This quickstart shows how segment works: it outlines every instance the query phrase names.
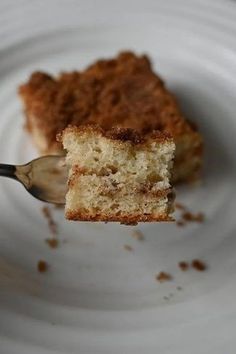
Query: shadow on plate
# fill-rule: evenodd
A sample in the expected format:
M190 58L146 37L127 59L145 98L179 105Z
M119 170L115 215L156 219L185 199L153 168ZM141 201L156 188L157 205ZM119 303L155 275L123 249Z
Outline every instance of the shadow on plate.
M226 113L220 100L218 101L214 100L210 94L209 95L191 86L178 85L171 87L171 91L176 95L182 111L187 118L197 123L198 126L203 135L204 141L204 167L203 172L204 178L211 179L217 175L218 177L228 175L226 174L231 174L232 159L233 157L231 152L227 148L227 144L225 144L225 137L228 129L231 129L230 120L227 121Z

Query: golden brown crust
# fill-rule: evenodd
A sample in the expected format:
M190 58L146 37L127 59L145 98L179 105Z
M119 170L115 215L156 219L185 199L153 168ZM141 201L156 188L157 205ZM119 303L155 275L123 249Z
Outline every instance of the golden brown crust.
M100 214L92 215L88 213L79 211L72 211L68 210L65 214L66 219L70 220L79 221L95 221L100 222L98 221L113 222L119 222L123 224L130 225L135 225L140 222L147 222L168 221L174 221L174 219L166 214L160 214L157 216L149 214L150 215L140 214L125 215L123 216L119 215L115 216L115 215L110 216L106 214Z
M31 132L32 124L36 124L46 138L49 146L54 146L57 134L70 124L77 126L83 124L97 124L107 131L114 126L136 129L141 135L157 130L164 131L175 137L180 135L194 132L197 129L183 118L176 101L172 94L167 91L162 80L157 75L153 73L150 61L146 56L138 56L130 52L122 52L115 59L98 61L83 72L77 72L65 73L56 78L44 73L38 72L33 73L28 82L19 88L19 93L25 104L25 109L27 117L27 127Z

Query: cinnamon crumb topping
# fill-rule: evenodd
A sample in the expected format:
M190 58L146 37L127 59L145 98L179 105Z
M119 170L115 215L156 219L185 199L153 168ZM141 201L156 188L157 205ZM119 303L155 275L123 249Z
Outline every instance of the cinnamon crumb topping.
M160 282L164 282L173 280L172 279L172 276L168 273L162 271L161 273L160 271L160 273L156 275L156 280Z
M19 92L26 105L26 112L28 117L33 117L38 122L49 146L55 144L55 137L69 124L73 125L96 124L108 130L114 125L125 128L132 128L143 134L156 130L165 131L174 136L178 136L182 134L195 132L195 128L183 118L176 100L167 90L162 80L153 72L150 60L146 55L138 56L131 52L123 52L113 59L99 60L82 72L63 73L56 77L40 72L33 73L28 82L20 86ZM28 118L27 127L31 131L32 121Z

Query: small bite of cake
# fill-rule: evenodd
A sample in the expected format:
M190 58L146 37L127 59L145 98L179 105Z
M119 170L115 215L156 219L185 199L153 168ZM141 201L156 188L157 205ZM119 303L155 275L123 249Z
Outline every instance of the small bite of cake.
M156 131L142 137L138 132L128 128L113 128L108 131L96 126L90 126L68 127L58 137L67 153L66 162L69 168L68 191L66 196L65 215L68 220L93 221L116 221L126 224L135 224L139 222L156 221L168 221L172 220L171 214L173 210L173 192L170 185L171 168L174 155L175 145L171 137L166 134Z

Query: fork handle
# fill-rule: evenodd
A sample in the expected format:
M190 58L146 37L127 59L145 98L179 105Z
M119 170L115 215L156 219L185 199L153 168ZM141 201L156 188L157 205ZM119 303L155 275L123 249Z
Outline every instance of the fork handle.
M7 164L0 164L0 176L7 177L15 179L17 179L17 177L15 173L16 173L16 166Z

